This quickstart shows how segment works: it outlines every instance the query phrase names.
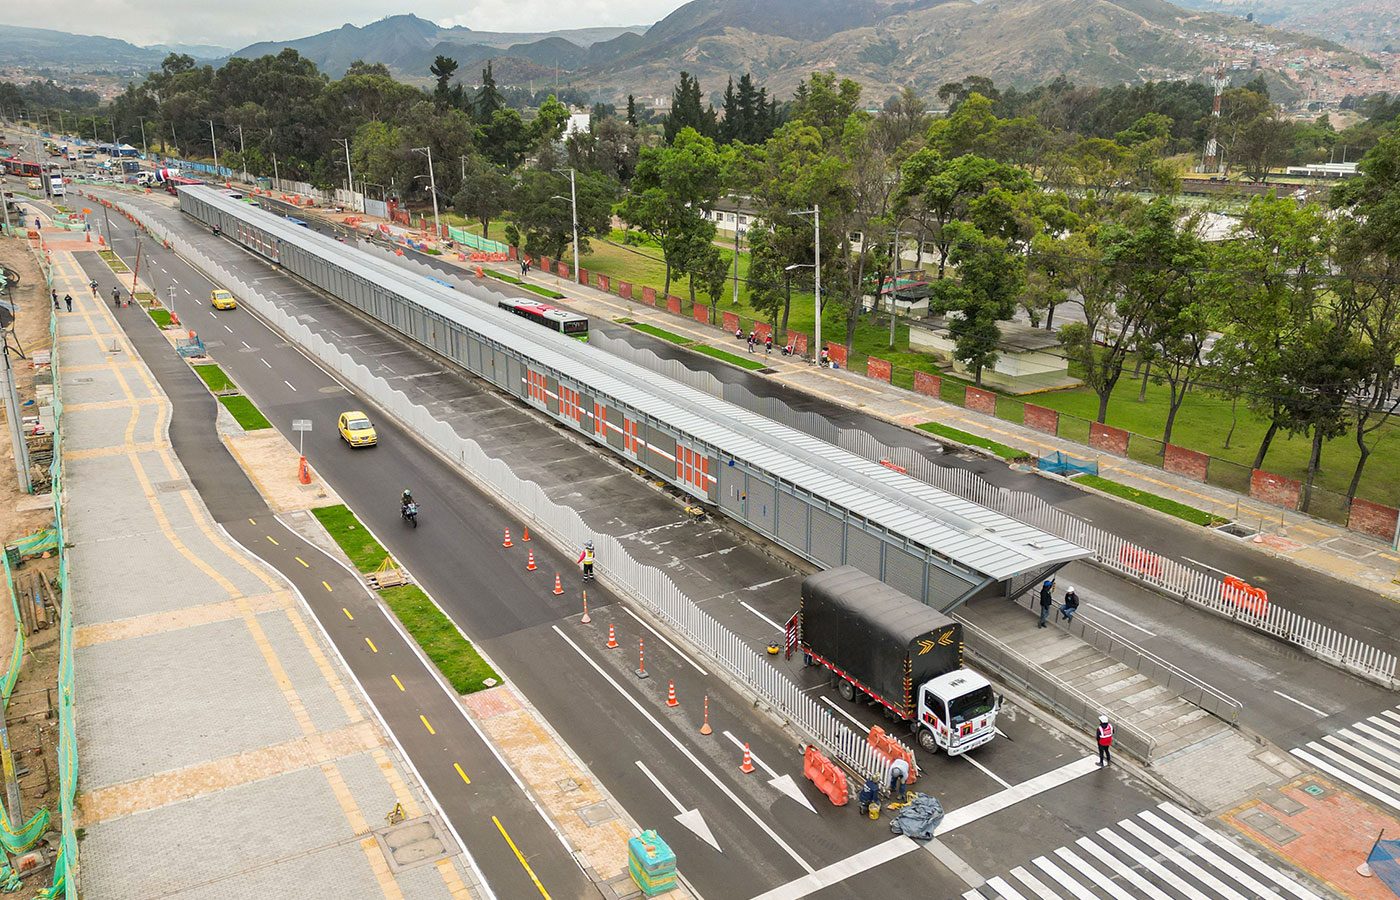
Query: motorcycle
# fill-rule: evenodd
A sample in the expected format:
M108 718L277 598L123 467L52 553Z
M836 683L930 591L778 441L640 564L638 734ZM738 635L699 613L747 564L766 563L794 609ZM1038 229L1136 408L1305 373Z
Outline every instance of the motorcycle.
M415 529L417 526L417 517L418 507L416 502L411 502L401 506L401 516L406 522L410 522Z

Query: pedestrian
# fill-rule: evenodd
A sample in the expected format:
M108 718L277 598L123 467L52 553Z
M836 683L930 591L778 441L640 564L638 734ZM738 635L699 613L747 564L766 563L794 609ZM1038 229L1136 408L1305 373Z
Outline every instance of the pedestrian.
M1062 603L1059 614L1063 616L1067 622L1072 621L1073 616L1077 610L1080 603L1074 588L1070 585L1066 590L1063 596Z
M903 757L896 757L890 767L889 782L889 790L893 802L904 803L907 795L906 785L909 775L909 764Z
M528 270L528 263L522 258L520 262L520 267L521 275L522 279L526 277Z
M767 354L771 355L773 343L771 333L765 336L765 349Z
M858 795L859 811L862 816L868 817L871 805L878 800L879 792L879 788L876 782L872 779L867 778L863 786Z
M36 216L34 219L34 227L36 231L41 229L41 222L40 217Z
M67 311L70 312L72 311L73 299L70 294L65 294L64 299Z
M1053 579L1047 579L1043 584L1040 593L1039 600L1041 612L1040 613L1038 627L1042 628L1046 627L1050 611L1053 607L1053 596L1052 592L1054 583Z
M95 279L91 280L89 284L93 297L97 297L98 291L98 283Z
M580 556L577 561L582 564L583 576L585 582L594 580L593 570L595 557L593 541L589 540L585 544Z
M744 334L741 327L736 327L735 335L736 339L744 339Z
M1113 740L1113 728L1107 715L1106 714L1099 716L1099 724L1097 728L1097 739L1099 754L1098 766L1103 767L1111 764L1111 747Z
M120 291L118 287L113 287L112 292L112 299L114 306L120 306Z
M54 309L57 310L60 308L59 299L56 290L52 290L51 293L53 304Z
M747 340L747 348L749 353L754 353L754 338L751 334Z

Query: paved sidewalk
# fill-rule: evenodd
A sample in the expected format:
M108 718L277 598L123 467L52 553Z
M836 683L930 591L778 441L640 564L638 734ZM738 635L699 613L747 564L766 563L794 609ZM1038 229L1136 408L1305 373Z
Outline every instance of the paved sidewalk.
M56 288L75 297L75 312L59 316L68 530L73 545L71 579L76 625L77 718L81 773L82 885L94 897L254 898L299 895L469 900L470 871L460 855L398 870L374 834L398 803L411 818L431 809L424 794L287 583L228 539L211 518L168 439L171 404L118 326L107 302L93 298L71 252L55 251Z

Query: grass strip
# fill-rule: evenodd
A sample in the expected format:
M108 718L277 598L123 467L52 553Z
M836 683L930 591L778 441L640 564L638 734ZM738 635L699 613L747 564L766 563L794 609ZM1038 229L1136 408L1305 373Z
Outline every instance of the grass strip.
M194 370L205 383L211 391L217 392L236 389L236 386L222 369L215 363L193 365Z
M522 279L487 268L489 269L483 269L484 274L488 276L508 283L517 285L522 284Z
M519 286L524 289L551 299L564 299L565 295L559 292L553 290L522 282Z
M1074 481L1147 507L1157 510L1198 525L1209 526L1218 521L1217 517L1193 507L1092 474L1084 474L1074 477Z
M693 344L688 348L695 351L721 360L751 371L759 370L766 367L766 363L744 358L717 348L702 344Z
M162 329L167 328L171 323L171 315L169 311L165 309L149 309L148 313L155 323Z
M1034 455L1026 451L1022 450L973 434L938 423L928 422L917 425L918 429L964 444L980 447L991 451L1000 457L1009 460L1025 458Z
M488 679L500 682L500 676L487 664L453 624L417 585L405 585L380 591L381 596L459 694L470 693L484 688ZM366 573L375 571L388 553L343 504L311 510L360 571Z
M632 321L625 322L635 329L648 334L679 345L687 345L692 343L692 339L660 328L649 324Z
M222 396L217 398L229 411L241 427L248 431L272 428L271 424L246 396L239 395L233 396Z
M107 264L114 273L121 274L130 273L130 270L125 264L118 260L107 260Z

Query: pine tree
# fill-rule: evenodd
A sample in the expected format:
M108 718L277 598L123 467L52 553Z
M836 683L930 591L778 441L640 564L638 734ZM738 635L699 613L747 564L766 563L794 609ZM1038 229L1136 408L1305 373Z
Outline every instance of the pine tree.
M720 140L724 143L731 143L742 138L746 130L747 120L740 110L740 102L736 97L732 75L728 81L722 103L723 120L720 126Z
M633 94L629 94L627 100L626 119L628 124L634 128L638 127L635 98Z
M697 79L693 78L687 71L681 71L680 81L673 93L670 111L665 121L664 132L667 143L672 143L678 133L687 127L693 128L702 135L712 137L716 130L716 114L713 108L707 110L703 107L701 89Z
M503 96L498 88L494 77L492 60L488 60L486 66L482 71L482 84L476 95L474 106L477 120L484 125L492 122L494 115L497 110L503 109L505 105Z

